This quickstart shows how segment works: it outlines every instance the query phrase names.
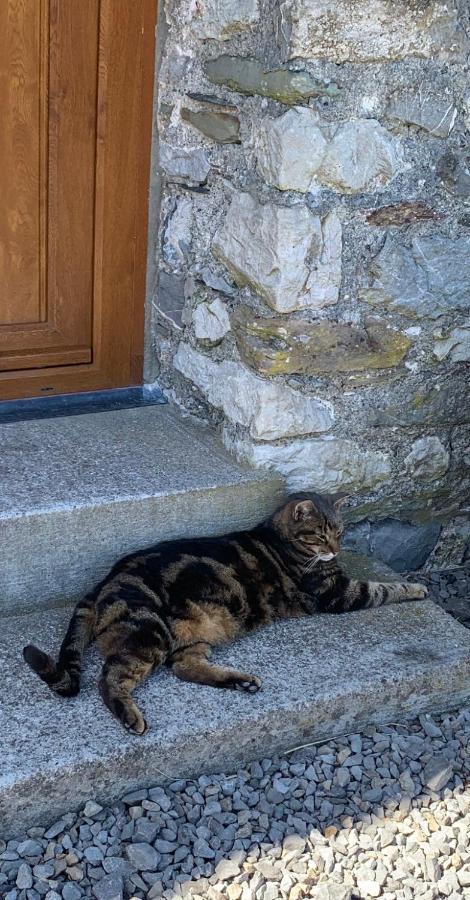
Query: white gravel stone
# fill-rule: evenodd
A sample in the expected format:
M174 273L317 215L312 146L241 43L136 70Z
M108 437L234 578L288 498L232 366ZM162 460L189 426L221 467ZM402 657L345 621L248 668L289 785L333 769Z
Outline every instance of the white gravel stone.
M327 402L306 397L282 384L267 381L255 375L239 363L228 361L218 363L195 350L188 344L181 343L174 359L174 367L187 378L194 382L214 406L221 408L232 422L245 426L256 440L271 440L291 435L323 432L330 429L334 421L332 406Z
M448 469L450 461L450 455L437 436L427 436L417 439L412 445L411 450L404 460L406 468L417 478L428 480L433 480L442 476Z
M376 121L371 119L347 122L339 128L327 148L318 173L318 178L320 182L342 192L353 193L378 187L387 183L399 169L401 161L401 155L398 142Z
M254 135L254 142L259 172L268 183L282 190L295 190L304 193L310 191L315 183L315 176L322 162L328 142L319 126L319 117L316 111L307 107L295 107L276 118L266 117L256 128Z
M196 339L204 345L213 346L219 343L230 330L231 326L226 304L220 298L216 298L212 301L208 302L202 302L197 305L193 313L193 322Z
M239 193L234 196L223 223L213 239L212 250L215 256L223 262L239 285L249 284L275 311L284 312L307 308L318 309L337 302L341 277L341 256L342 244L341 223L333 211L323 219L311 213L303 204L283 208L273 204L261 204L248 193Z
M447 358L452 362L465 362L470 360L470 321L450 330L446 335L438 335L434 344L433 353L436 358L441 361Z

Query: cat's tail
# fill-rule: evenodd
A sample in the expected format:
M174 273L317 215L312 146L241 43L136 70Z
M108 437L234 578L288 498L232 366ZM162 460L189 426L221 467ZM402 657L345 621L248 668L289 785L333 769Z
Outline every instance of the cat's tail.
M77 695L80 689L80 683L82 656L85 649L93 638L95 625L95 614L94 593L79 602L74 611L61 647L57 663L50 656L31 644L23 648L23 657L32 670L55 692L62 696L69 697Z

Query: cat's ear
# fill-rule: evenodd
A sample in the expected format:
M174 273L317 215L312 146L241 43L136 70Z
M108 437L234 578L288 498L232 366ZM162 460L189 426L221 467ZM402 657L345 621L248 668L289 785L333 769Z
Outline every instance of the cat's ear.
M314 504L311 500L307 499L296 503L293 509L293 517L295 521L298 521L306 518L311 515L315 508Z
M349 494L340 494L335 496L333 500L333 506L335 510L340 510L346 503L350 499L351 495Z

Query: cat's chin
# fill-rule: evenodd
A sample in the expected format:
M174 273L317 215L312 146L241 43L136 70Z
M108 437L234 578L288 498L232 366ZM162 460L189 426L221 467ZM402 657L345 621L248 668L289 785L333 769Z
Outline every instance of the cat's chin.
M331 561L336 558L337 554L333 553L328 553L330 554L324 554L319 556L319 560L323 562L326 562Z

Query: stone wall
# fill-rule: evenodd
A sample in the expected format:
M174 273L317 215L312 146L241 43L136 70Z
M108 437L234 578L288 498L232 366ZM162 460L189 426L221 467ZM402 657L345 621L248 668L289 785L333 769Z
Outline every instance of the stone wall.
M220 424L226 445L249 463L277 468L292 487L350 493L351 542L387 556L401 544L418 548L408 554L406 565L422 564L438 540L442 525L468 506L468 362L470 358L470 176L469 167L470 89L468 80L469 10L466 0L168 0L161 12L157 112L160 219L153 231L158 276L152 295L154 344L160 367L159 382L185 407Z

